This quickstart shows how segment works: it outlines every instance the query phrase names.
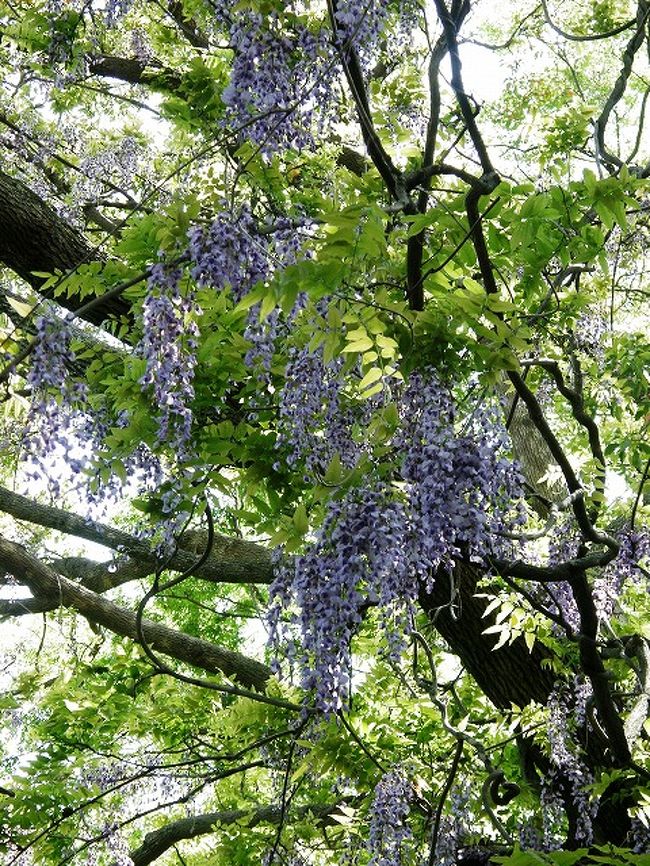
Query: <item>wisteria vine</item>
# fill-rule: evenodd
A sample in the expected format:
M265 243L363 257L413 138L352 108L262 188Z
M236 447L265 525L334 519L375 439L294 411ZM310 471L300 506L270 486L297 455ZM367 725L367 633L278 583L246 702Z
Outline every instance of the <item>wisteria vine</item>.
M294 600L300 610L289 619L299 629L303 687L313 691L316 706L328 715L346 706L351 672L351 642L368 607L380 607L390 648L398 656L421 582L431 588L438 569L451 570L462 555L481 562L499 545L499 532L523 520L522 511L515 506L521 497L520 474L505 454L506 437L495 411L477 409L462 433L455 431L453 402L449 390L432 370L414 373L398 395L400 424L393 440L399 484L390 485L371 472L363 485L331 499L322 525L303 554L280 564L270 593L275 602L270 618L273 641L279 642L281 614ZM291 466L304 458L309 471L332 455L326 407L338 400L336 376L331 382L319 356L302 350L289 365L284 392L281 397L281 415L286 433L279 441Z
M196 319L200 312L191 294L183 294L180 290L181 270L176 267L169 268L159 262L152 268L148 283L148 290L143 306L143 336L140 346L140 352L146 363L146 369L139 382L143 388L151 388L155 405L158 409L158 441L165 442L172 440L182 461L189 455L192 430L192 413L190 404L194 396L193 378L199 334Z

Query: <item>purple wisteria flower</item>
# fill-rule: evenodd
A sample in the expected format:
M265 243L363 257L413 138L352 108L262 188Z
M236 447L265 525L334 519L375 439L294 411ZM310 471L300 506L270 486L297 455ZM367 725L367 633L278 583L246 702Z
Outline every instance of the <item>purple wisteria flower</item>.
M492 536L522 518L512 504L521 494L518 473L504 455L505 439L498 415L488 409L475 412L461 436L454 429L454 408L448 391L432 373L414 373L398 401L402 423L392 442L401 458L399 485L392 487L371 474L363 485L329 501L324 522L303 554L280 565L270 594L275 601L270 618L272 638L278 644L281 611L296 601L300 612L289 619L300 629L301 645L294 643L291 655L302 667L304 688L314 691L315 705L328 715L346 706L351 666L350 644L369 606L379 607L393 660L399 658L421 580L430 586L439 568L451 569L461 556L480 561L492 551ZM361 452L351 435L356 419L353 408L342 410L342 385L338 360L326 366L319 352L296 349L287 367L285 385L281 393L278 445L286 452L288 466L304 465L308 482L322 473L336 452L344 465L355 466Z
M593 593L598 613L601 618L607 618L612 615L626 583L637 582L644 574L644 568L643 563L650 561L650 532L645 528L638 530L628 530L622 533L619 537L620 548L617 557L595 578ZM647 578L647 569L645 573Z
M265 16L260 13L242 11L231 21L229 37L234 56L230 83L221 96L227 108L226 121L268 154L285 147L302 148L312 143L311 128L313 114L317 109L321 114L332 101L329 78L324 74L331 57L331 46L324 29L315 32L295 21L292 26L285 26L275 13Z
M280 394L279 417L277 447L284 453L287 464L293 468L304 463L306 476L310 481L324 472L337 452L343 466L353 467L361 451L352 436L352 429L355 418L352 409L343 407L342 359L336 358L326 364L323 360L322 348L312 352L306 347L291 350L285 373L285 382Z
M266 278L269 272L269 258L268 241L261 237L256 222L248 209L244 208L238 215L225 211L218 215L207 229L197 224L188 232L190 257L193 264L191 274L199 286L210 286L220 291L230 288L236 301L240 301L256 283Z
M108 27L112 27L124 16L128 13L133 3L133 0L106 0L105 17L106 23Z
M179 268L169 268L160 263L152 267L148 285L148 292L143 305L143 336L138 349L146 362L146 370L139 382L144 389L151 390L158 411L158 441L173 444L180 459L185 459L190 453L192 418L191 402L194 396L193 383L198 333L195 317L200 312L191 295L181 295L179 284L182 273Z
M315 705L328 716L346 706L350 682L351 656L350 641L360 626L364 610L369 606L380 605L385 612L398 608L403 613L396 614L402 634L405 630L405 609L414 602L417 590L412 564L409 560L410 546L404 543L409 531L405 509L382 484L372 490L351 490L343 499L330 502L327 517L314 542L304 554L278 566L270 597L275 601L269 617L272 639L278 643L281 611L295 598L300 610L292 619L299 628L302 641L300 651L295 648L302 666L302 683L304 688L314 692Z
M60 490L60 481L55 477L53 468L57 458L72 457L72 469L81 471L81 463L75 462L74 453L81 443L74 430L84 418L87 402L87 383L74 380L70 372L76 359L70 345L72 337L71 329L67 323L52 316L41 316L35 321L36 339L27 380L32 396L23 436L23 450L28 463L27 476L36 479L47 479L52 494L57 495Z
M547 727L547 734L550 746L551 776L546 782L551 786L553 776L559 773L568 780L577 815L576 840L586 846L592 843L592 821L596 811L596 802L591 798L588 789L594 780L584 761L580 758L572 732L575 728L576 718L584 718L586 703L591 695L590 686L583 681L576 681L577 691L558 686L550 694L547 705L549 712Z
M417 561L420 574L426 577L442 566L450 568L462 553L477 561L494 552L499 533L522 521L522 512L512 506L521 500L522 492L520 474L514 464L505 457L506 434L496 412L488 407L475 410L462 436L454 431L455 412L450 393L431 370L412 374L402 396L400 410L402 423L394 442L402 456L401 475L407 486L410 512L418 541Z
M412 837L412 832L407 822L413 795L413 790L402 770L397 767L384 774L375 788L374 797L370 810L370 826L367 846L371 856L368 866L401 866L404 848Z
M368 0L338 0L335 6L334 16L338 31L337 36L340 43L344 45L348 43L359 48L365 53L375 47L381 36L387 19L388 5L384 0L377 2L368 2Z

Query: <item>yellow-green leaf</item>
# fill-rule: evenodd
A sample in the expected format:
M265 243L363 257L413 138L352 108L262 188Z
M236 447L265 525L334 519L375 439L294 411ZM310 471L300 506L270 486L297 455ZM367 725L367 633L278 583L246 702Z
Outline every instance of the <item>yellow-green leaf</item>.
M377 367L373 367L366 373L359 384L360 390L364 390L371 385L378 381L382 377L382 373L381 369Z

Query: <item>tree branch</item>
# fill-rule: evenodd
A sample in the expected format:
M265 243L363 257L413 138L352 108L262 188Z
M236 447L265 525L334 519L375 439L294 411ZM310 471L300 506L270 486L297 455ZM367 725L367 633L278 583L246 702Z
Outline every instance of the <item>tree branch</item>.
M634 34L628 42L623 52L623 62L621 70L612 90L605 103L601 112L594 125L595 140L597 149L597 158L603 159L605 163L609 165L610 170L623 164L621 159L607 151L605 143L605 134L608 121L612 111L623 96L625 92L636 54L645 41L647 20L650 13L650 0L639 0L635 21L636 27Z
M148 866L176 843L180 841L215 832L220 827L244 822L250 828L263 823L278 824L281 819L282 810L280 806L264 806L254 810L232 810L208 813L181 819L172 822L159 829L146 834L143 844L129 854L135 866ZM324 823L337 811L338 805L325 804L301 807L296 809L296 813L301 819L311 814L320 823Z
M391 197L399 205L407 210L414 207L405 189L402 174L397 168L383 146L374 127L370 106L357 53L351 44L340 45L340 41L336 19L336 0L330 0L329 5L330 17L335 39L339 48L339 53L349 87L355 104L363 138L370 157L381 176Z
M545 418L541 408L534 394L528 387L522 377L517 372L509 372L508 375L519 397L525 405L532 421L546 443L553 458L560 467L570 494L579 494L582 490L582 486L560 444ZM575 517L581 531L586 539L597 544L605 544L615 556L619 548L618 542L606 533L598 531L594 528L587 511L583 495L575 495L572 504Z
M72 608L82 615L115 633L133 640L137 639L136 614L55 573L51 568L29 553L23 547L0 536L0 568L12 574L22 583L28 586L36 596L58 601L59 606ZM235 652L152 621L142 620L142 630L148 643L160 652L177 660L212 673L222 673L249 687L263 692L271 673L266 665ZM258 700L264 696L250 695ZM235 690L235 694L242 694L241 690Z
M101 523L87 520L71 512L52 506L43 505L0 486L0 510L18 519L100 544L114 550L127 553L139 562L153 566L152 571L160 565L160 560L146 541L135 538L130 534ZM215 533L214 543L208 559L193 575L212 582L269 584L273 577L271 553L260 544ZM197 559L195 554L180 547L165 567L179 571L190 570Z
M52 273L70 271L83 263L97 260L98 254L79 231L73 228L23 182L0 171L0 262L13 271L36 290L40 290L45 281L45 277L37 276L35 272ZM106 297L102 302L86 310L82 317L94 324L99 325L109 317L117 317L129 314L130 306L121 297ZM87 300L76 294L70 296L63 294L56 301L68 310L76 311L87 305Z
M550 16L546 0L541 0L541 4L545 20L548 25L553 31L567 40L579 42L584 41L594 41L613 37L634 26L635 22L634 19L602 33L579 35L569 33L554 23Z

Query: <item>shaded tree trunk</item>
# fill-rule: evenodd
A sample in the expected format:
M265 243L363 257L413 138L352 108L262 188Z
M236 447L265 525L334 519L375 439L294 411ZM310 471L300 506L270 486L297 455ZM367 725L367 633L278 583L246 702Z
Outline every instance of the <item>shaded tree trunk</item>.
M430 617L435 627L488 698L500 709L506 709L513 705L523 707L532 702L545 703L554 683L554 675L544 661L551 658L551 652L537 642L530 653L522 637L494 651L495 637L482 633L494 620L483 617L489 600L475 595L480 573L475 567L461 562L450 577L444 570L438 573L432 593L427 593L423 588L420 594L420 604Z
M34 272L51 273L58 271L64 273L78 266L101 258L99 251L89 245L82 233L71 226L22 181L0 171L0 263L13 271L37 291L43 286L45 279ZM121 297L114 297L95 307L83 317L97 326L110 317L128 314L130 307ZM69 310L75 311L88 301L88 297L83 299L77 294L69 296L64 294L56 298L57 303Z

